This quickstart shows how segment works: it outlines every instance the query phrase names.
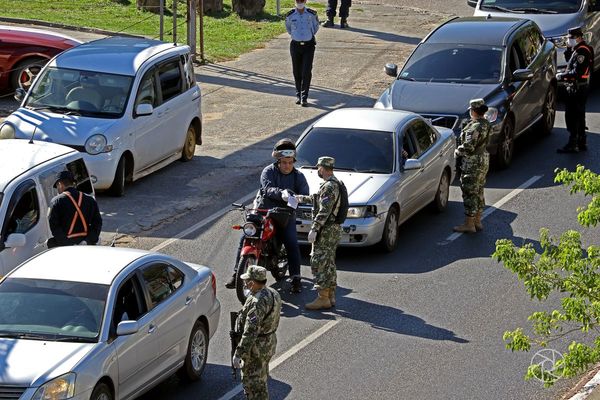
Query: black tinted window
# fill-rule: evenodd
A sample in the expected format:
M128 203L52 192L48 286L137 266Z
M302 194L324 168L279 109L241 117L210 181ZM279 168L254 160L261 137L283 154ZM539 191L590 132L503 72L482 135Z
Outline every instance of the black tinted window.
M159 68L159 79L162 95L163 102L165 102L181 93L182 92L183 84L179 62L177 59L163 64Z
M417 142L419 148L418 155L422 154L430 148L435 142L437 138L437 135L434 130L429 127L425 122L421 121L416 121L411 124L410 129L414 138Z
M150 309L154 308L162 301L169 297L173 291L170 283L168 271L166 266L161 264L150 266L144 269L142 273L144 281L149 293L151 302Z
M156 70L152 69L145 74L141 81L136 98L135 104L136 108L139 104L149 104L156 108L157 104L157 101L155 79L155 71Z
M400 79L433 82L493 83L499 82L502 70L502 57L503 51L502 47L436 43L424 43L417 48L400 73Z
M297 152L298 166L315 166L318 158L325 155L335 157L335 169L346 169L360 172L389 173L393 172L394 154L393 134L389 132L327 128L313 128L304 138L298 146Z
M31 183L30 187L22 191L21 190L17 190L9 206L9 212L10 214L7 219L7 229L5 235L5 237L13 233L25 233L35 226L39 220L40 212L38 197L37 192L33 183Z
M74 174L77 185L77 189L83 192L91 195L94 194L90 177L89 176L84 160L81 158L67 164L67 169Z
M517 42L524 60L524 64L527 66L531 64L540 51L543 39L538 30L533 27L529 27L526 31L522 32L518 37Z

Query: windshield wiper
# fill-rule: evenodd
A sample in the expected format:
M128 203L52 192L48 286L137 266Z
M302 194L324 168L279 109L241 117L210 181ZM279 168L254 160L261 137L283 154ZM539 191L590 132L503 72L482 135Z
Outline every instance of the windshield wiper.
M4 338L25 339L42 340L46 340L49 338L46 336L33 333L21 332L8 332L4 331L6 332L0 332L0 337Z
M338 167L334 167L334 170L345 171L360 172L355 168L348 168Z
M359 170L356 172L363 173L374 173L383 174L387 174L390 172L374 169L370 169L368 170Z
M501 11L505 12L514 13L524 13L524 11L519 11L515 9L506 8L501 6L493 5L485 5L481 7L485 7L487 9L492 9Z
M52 111L59 111L64 112L65 115L76 115L80 116L82 114L77 110L76 110L66 107L50 106L46 107Z
M50 340L60 342L76 342L89 343L93 343L97 341L93 338L84 337L76 336L64 336L60 335L55 338Z
M416 81L416 79L411 77L404 77L400 76L396 79L401 80Z
M514 8L513 11L519 11L531 13L548 14L557 14L557 11L552 10L548 10L535 8L528 8L522 7L524 8Z

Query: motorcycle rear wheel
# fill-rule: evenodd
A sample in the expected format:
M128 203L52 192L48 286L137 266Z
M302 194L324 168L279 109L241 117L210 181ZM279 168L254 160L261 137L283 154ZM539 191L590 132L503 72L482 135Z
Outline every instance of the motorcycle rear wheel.
M288 269L288 263L287 254L285 249L282 244L280 252L277 265L272 268L271 273L274 279L278 282L284 279L287 273Z
M246 294L244 291L244 282L241 276L247 271L249 266L257 264L256 259L254 255L245 255L240 258L236 273L236 294L238 299L243 306L247 298Z

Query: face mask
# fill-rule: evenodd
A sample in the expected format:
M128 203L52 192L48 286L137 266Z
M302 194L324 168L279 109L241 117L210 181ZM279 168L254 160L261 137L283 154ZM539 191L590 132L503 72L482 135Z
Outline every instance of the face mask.
M568 48L569 47L573 47L577 44L576 39L569 38L567 41Z
M305 3L302 2L302 3L297 2L296 4L296 8L300 10L304 9L305 7Z

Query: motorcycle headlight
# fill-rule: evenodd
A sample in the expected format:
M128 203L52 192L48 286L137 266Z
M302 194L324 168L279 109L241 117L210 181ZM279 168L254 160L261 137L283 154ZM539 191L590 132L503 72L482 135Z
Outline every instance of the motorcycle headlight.
M4 123L0 128L0 139L13 139L16 137L16 133L15 129L13 125L8 123Z
M87 139L85 145L85 149L88 154L94 155L106 152L110 152L112 149L112 145L107 145L107 140L105 136L100 134L95 134L97 135L93 135Z
M243 227L243 231L245 236L252 237L256 235L257 231L257 230L256 226L252 223L246 223Z
M498 116L499 113L497 108L493 107L489 107L488 111L484 114L484 118L488 120L490 123L494 123L497 120Z
M54 379L40 386L33 396L32 400L65 400L74 397L76 373L70 372Z
M366 218L376 216L376 207L374 206L356 206L352 207L348 208L347 218Z

